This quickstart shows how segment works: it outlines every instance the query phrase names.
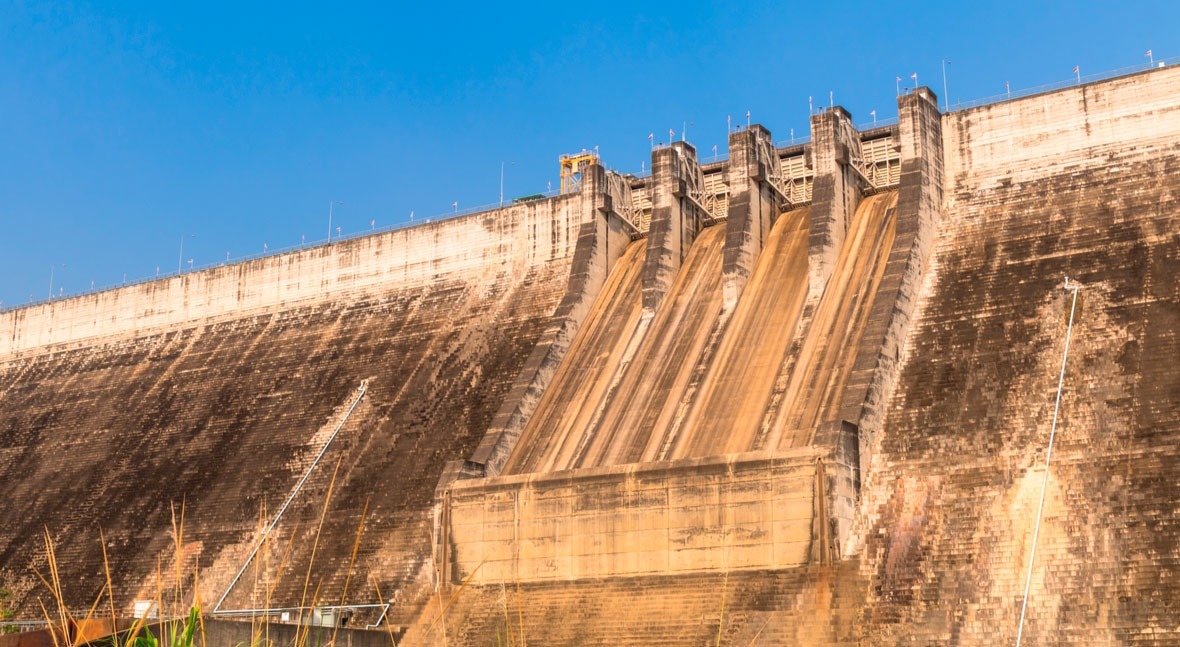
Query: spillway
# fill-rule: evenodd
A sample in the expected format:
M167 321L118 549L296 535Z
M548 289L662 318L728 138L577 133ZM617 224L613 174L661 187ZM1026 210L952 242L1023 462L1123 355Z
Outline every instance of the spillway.
M809 208L802 208L782 215L776 222L721 343L714 366L704 382L691 415L683 426L685 431L660 458L676 458L730 453L749 449L771 398L775 381L795 336L807 293L808 229Z
M854 213L831 279L819 302L808 306L809 207L800 208L779 216L731 318L721 317L721 266L724 226L707 227L693 245L669 295L654 316L645 319L641 313L642 244L635 244L622 256L505 469L505 473L540 473L591 467L701 457L806 446L820 423L834 419L893 242L897 192L886 192L866 198Z
M641 276L646 241L631 244L620 258L589 313L580 333L576 338L519 440L520 451L514 454L504 468L505 473L548 471L553 469L553 460L581 438L580 431L585 429L601 409L629 346L633 345L633 336L642 313Z
M704 230L693 245L665 301L651 322L651 326L597 427L569 467L587 467L638 462L657 448L687 388L721 310L722 294L721 268L726 226L718 225Z
M798 447L809 444L818 425L836 418L846 381L853 368L860 339L869 319L873 299L882 281L895 234L896 220L893 216L898 198L896 191L867 197L857 210L834 272L797 355L785 390L769 423L770 432L766 442L750 449Z
M669 294L655 316L641 316L640 272L643 258L641 243L631 247L620 260L550 388L527 427L504 473L550 472L585 467L637 462L661 436L656 432L666 427L690 380L698 359L716 322L721 306L721 270L724 224L704 229L691 249Z

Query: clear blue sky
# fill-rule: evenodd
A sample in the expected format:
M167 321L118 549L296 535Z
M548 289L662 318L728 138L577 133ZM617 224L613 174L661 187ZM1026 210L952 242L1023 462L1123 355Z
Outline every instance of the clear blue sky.
M706 155L715 143L724 152L726 115L741 121L747 109L779 139L808 131L808 95L825 104L830 90L859 123L896 114L894 78L914 73L941 96L940 60L949 57L951 102L985 96L1070 78L1074 64L1087 73L1143 63L1147 48L1158 57L1180 56L1180 3L1008 3L908 2L889 10L888 3L758 2L616 4L575 2L509 8L493 1L454 6L431 2L367 4L109 2L60 4L0 0L0 301L6 306L48 296L51 265L64 263L53 280L68 293L177 268L180 237L190 233L183 256L200 265L234 257L326 237L329 201L343 200L334 217L345 233L438 213L497 201L500 161L508 161L504 192L510 197L543 191L557 179L557 155L597 146L608 166L635 172L649 156L648 133L662 140L689 120L688 138Z

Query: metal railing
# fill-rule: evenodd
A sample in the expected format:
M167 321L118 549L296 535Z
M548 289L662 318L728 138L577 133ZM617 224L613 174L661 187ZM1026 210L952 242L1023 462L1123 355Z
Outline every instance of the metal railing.
M234 257L181 270L161 272L157 274L130 279L117 283L110 283L84 290L68 292L48 297L15 304L0 306L0 313L27 308L64 300L172 278L217 268L324 246L390 232L444 221L532 202L528 201L518 203L514 200L497 203L486 204L392 224L340 235L327 239L320 239L263 251L257 253ZM561 194L558 189L532 194L540 197L536 201L558 198Z
M375 622L363 625L365 629L374 629L380 627L386 618L394 601L383 603L366 603L335 605L300 606L282 607L265 607L214 612L210 616L229 618L272 616L293 612L297 614L297 620L302 623L305 612L313 612L322 610L335 611L346 611L372 609L380 609L381 613ZM13 627L21 632L37 630L51 626L51 621L44 619L35 619L31 620L10 620L0 621L0 628ZM81 621L94 616L85 616L80 613L70 612L69 617L75 621ZM179 619L184 616L158 616L151 619L167 622ZM134 616L119 616L120 619L134 620Z
M306 471L299 480L270 523L262 533L256 545L215 605L211 613L215 615L220 613L232 613L239 610L228 610L221 612L220 608L266 541L270 533L274 529L285 512L296 497L339 433L367 392L367 380L362 380L359 386L354 392L354 398L343 417L337 424Z
M1180 56L1171 58L1157 59L1152 62L1105 71L1070 79L990 96L968 101L950 104L948 112L953 112L1035 95L1041 94L1103 80L1107 80L1162 68L1180 63Z
M899 118L896 116L887 118L861 124L855 126L858 132L870 131L875 129L893 126L899 124Z
M381 609L382 613L374 624L366 624L364 628L371 629L378 627L385 618L392 603L363 603L361 604L328 605L282 607L264 607L210 612L210 616L225 617L247 617L279 615L284 612L294 612L302 616L304 612L314 612L318 610L338 611L368 609Z
M775 149L791 148L789 147L810 143L811 139L811 135L807 135L774 142Z

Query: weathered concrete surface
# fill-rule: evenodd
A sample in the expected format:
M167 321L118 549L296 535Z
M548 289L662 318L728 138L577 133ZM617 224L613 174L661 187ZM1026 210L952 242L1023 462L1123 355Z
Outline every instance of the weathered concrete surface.
M812 451L775 455L742 455L618 466L457 482L450 490L450 523L447 540L456 550L448 561L450 581L476 583L557 580L798 566L807 563L811 552L817 472L823 469Z
M710 458L738 475L763 469L750 451L806 448L817 428L834 416L892 246L896 193L887 192L865 200L854 216L830 285L818 307L812 334L797 340L798 322L807 295L807 208L782 215L774 227L731 320L723 316L720 303L722 227L706 228L692 250L670 294L648 326L639 303L639 255L629 250L604 289L504 472L515 476L458 483L449 490L444 523L449 581L457 582L472 574L478 583L621 576L723 568L780 568L830 560L847 537L857 500L856 427L848 433L851 450L833 439L806 455L828 460L817 485L814 465L809 468L814 487L806 491L808 515L794 520L795 543L784 541L784 532L760 532L758 526L775 523L774 515L748 509L737 524L718 511L718 524L658 525L662 508L640 509L602 489L607 474L622 477L651 465L667 487L683 488ZM602 523L589 533L586 523L547 512L535 514L521 507L548 497L555 481L565 490L586 490L586 499L599 502L592 515ZM732 564L718 560L716 546L691 545L688 551L652 540L691 532L702 537L745 537L745 553ZM680 495L676 499L718 506L706 495ZM621 546L630 538L639 557L623 554ZM777 551L793 549L796 561L784 560ZM641 488L621 481L608 487ZM846 427L836 419L830 425L841 431Z
M869 478L861 538L875 584L863 614L880 642L991 644L1014 642L1028 560L1069 307L1062 285L1065 275L1082 283L1033 577L1025 644L1174 644L1180 637L1180 624L1175 613L1178 491L1173 477L1180 462L1180 339L1180 69L1167 69L948 115L943 120L947 214L933 253Z
M534 466L531 471L544 472L554 471L556 462L569 453L549 449L578 443L585 429L600 416L628 354L628 349L636 344L635 335L642 313L641 277L646 243L638 240L627 249L605 285L585 322L584 332L578 335L525 429L517 450L505 468L508 473L525 472L524 466Z
M855 356L855 350L870 319L870 304L882 281L886 261L894 242L896 192L886 192L868 198L861 203L851 220L825 293L816 306L803 336L797 339L789 357L785 359L774 383L786 385L775 389L759 426L744 434L754 448L783 449L813 444L815 428L822 423L839 421L835 413Z
M716 358L704 377L683 421L668 432L670 450L664 452L671 457L702 456L753 451L766 448L756 443L755 438L772 396L776 379L795 338L807 291L807 240L809 210L805 208L781 215L768 236L762 253L715 353Z
M728 139L730 158L727 171L730 192L727 214L727 236L723 269L723 310L729 313L735 308L742 291L753 270L774 222L779 214L779 198L771 183L773 177L779 175L779 158L775 150L770 132L762 126L755 124L744 130L730 133Z
M577 206L570 199L540 201L341 242L108 291L0 313L0 358L13 354L82 346L105 340L124 339L191 322L231 320L303 304L384 291L391 285L426 288L441 276L487 272L489 258L511 258L520 266L567 254L582 224L568 217Z
M573 356L568 360L581 366L600 361L610 372L583 374L575 370L568 371L559 388L572 388L589 397L587 401L563 406L577 412L577 419L550 426L549 418L538 418L536 432L529 432L510 460L508 473L555 471L638 462L659 451L664 433L687 391L721 311L721 268L725 229L723 224L705 228L690 253L656 316L633 318L633 303L624 295L606 295L595 308L619 313L595 318L602 324L619 328L626 337L621 344L590 329L583 333L598 338L579 346L584 357ZM633 282L619 279L614 290L625 290Z
M600 481L599 468L720 456L807 446L822 423L841 431L845 427L834 417L877 291L893 244L895 193L886 192L866 200L853 217L828 289L816 309L814 332L799 339L799 320L807 294L808 209L797 210L779 217L731 318L724 316L721 305L722 228L707 228L692 249L675 284L653 319L644 319L638 301L637 258L626 257L608 283L504 472L516 475L556 473L589 489ZM487 521L478 504L479 496L528 498L529 481L513 478L464 485L463 500L453 491L445 527L454 529L447 550L462 562L457 579L486 557L498 565L479 571L480 581L634 575L650 571L627 571L660 563L654 547L645 559L605 561L598 572L548 555L537 558L543 566L520 566L497 553L472 529ZM820 454L828 459L821 526L799 525L810 541L806 559L830 560L832 547L846 541L857 496L856 433L853 426L848 452L834 440L820 445ZM556 525L549 518L515 517L495 523L530 534L545 533L556 546L581 545L570 523ZM746 566L765 568L784 567L784 562L762 556ZM719 566L704 558L691 567L705 571ZM828 530L828 517L839 520Z
M740 571L671 576L618 577L571 582L544 582L466 587L442 615L437 600L424 610L425 621L414 625L399 644L408 647L441 645L445 639L448 645L486 645L498 635L505 644L511 634L513 644L679 646L720 644L724 646L767 645L853 645L874 644L857 638L862 630L857 613L865 596L853 562L830 566L812 566L780 571Z
M902 165L895 220L895 239L889 250L884 274L869 307L871 311L852 366L846 370L846 386L839 392L838 415L827 417L827 422L850 421L858 426L858 473L867 474L877 436L881 430L884 407L892 396L902 347L908 335L909 324L941 218L943 201L943 151L941 121L937 98L925 87L899 98L899 123ZM816 438L814 442L831 446L835 439Z
M814 302L820 298L835 267L849 221L856 210L861 194L856 173L852 167L853 158L858 154L859 138L852 123L850 113L838 106L811 117L812 145L815 173L809 243L809 301Z
M587 215L581 227L565 294L544 335L533 349L524 368L470 461L481 466L485 475L499 474L523 430L545 392L616 263L632 245L632 237L638 231L622 216L630 211L631 191L621 176L605 170L600 164L594 164L583 170L582 190L576 195L579 212Z
M0 358L0 578L24 599L23 617L38 617L31 566L46 568L38 538L47 527L53 536L70 607L88 609L104 579L98 527L106 532L117 605L123 610L136 598L154 597L157 556L171 565L170 504L185 505L187 547L182 572L202 568L203 600L215 602L254 545L260 510L273 515L323 445L362 379L369 381L369 391L274 532L267 560L275 569L290 544L272 604L298 605L313 545L317 546L311 589L338 603L362 508L370 505L349 602L373 602L371 575L388 595L410 602L428 581L433 494L445 461L471 455L507 396L565 293L582 215L565 199L535 203L191 275L178 279L6 314L7 334L22 350ZM335 465L340 467L319 543L312 541ZM224 607L246 606L251 600L252 569ZM113 318L118 334L83 340L80 334ZM305 289L322 297L290 304L285 297ZM261 309L251 316L233 315L233 308L252 304ZM33 339L61 341L60 345L29 347ZM98 318L92 314L99 306L112 309ZM49 322L75 321L61 329Z
M643 274L643 305L646 316L652 316L672 287L682 263L687 256L694 240L704 225L707 214L692 197L702 192L704 183L695 148L686 142L674 142L669 146L652 150L653 207Z
M613 279L588 329L558 381L543 416L536 418L508 465L508 473L546 472L592 466L701 457L808 445L818 424L836 421L844 381L850 374L861 333L868 324L872 298L881 282L893 241L892 208L897 194L889 192L872 197L858 209L835 268L834 286L818 305L815 332L799 337L799 321L807 292L807 208L783 215L767 238L767 245L732 317L725 317L721 308L721 233L708 228L694 247L664 305L650 321L639 316L633 300L634 278Z
M721 269L725 230L724 223L704 229L690 251L663 306L652 319L646 333L637 333L638 346L617 379L617 386L596 425L588 430L572 465L577 468L632 463L653 459L661 444L662 436L690 384L721 311L722 282Z

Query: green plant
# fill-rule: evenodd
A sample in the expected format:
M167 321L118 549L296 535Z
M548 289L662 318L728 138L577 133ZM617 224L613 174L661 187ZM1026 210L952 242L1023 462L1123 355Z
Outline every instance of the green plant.
M5 587L0 587L0 622L11 621L15 614L14 608L15 604L14 596L11 590ZM19 628L10 624L0 628L0 634L9 634L19 632Z
M130 630L110 635L89 644L99 647L198 647L198 637L202 635L200 608L194 604L184 619L163 622L156 629L161 632L158 638L141 618Z

